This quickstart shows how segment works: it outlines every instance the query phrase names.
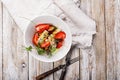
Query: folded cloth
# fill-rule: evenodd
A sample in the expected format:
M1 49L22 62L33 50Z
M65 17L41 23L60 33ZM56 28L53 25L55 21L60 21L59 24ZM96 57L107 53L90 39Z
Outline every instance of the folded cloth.
M24 31L25 29L31 20L40 15L45 14L51 14L59 17L65 21L69 26L70 27L73 39L73 43L79 43L79 47L82 48L88 47L91 46L92 42L92 37L94 33L95 35L96 31L96 26L95 21L94 21L82 12L75 4L73 0L2 0L3 3L6 7L15 21L16 23L20 28L24 33Z

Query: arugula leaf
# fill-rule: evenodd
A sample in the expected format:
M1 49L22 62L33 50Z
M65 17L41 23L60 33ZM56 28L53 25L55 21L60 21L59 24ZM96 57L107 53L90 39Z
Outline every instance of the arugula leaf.
M52 53L49 53L48 56L49 59L52 55Z
M51 53L55 52L57 48L53 46L52 46L49 48L50 52Z
M55 42L58 43L60 41L57 39L55 39Z
M31 46L27 46L29 47L25 47L25 50L29 52L33 50L32 49L36 49L39 55L41 55L45 53L46 51L38 46L37 46L34 48ZM51 54L55 52L57 48L54 46L50 46L47 52L49 57L50 57L53 55Z
M36 47L36 49L39 55L43 54L44 52L45 54L45 50L39 47Z
M33 47L32 49L32 46L28 46L30 47L25 47L25 50L29 52L32 51Z

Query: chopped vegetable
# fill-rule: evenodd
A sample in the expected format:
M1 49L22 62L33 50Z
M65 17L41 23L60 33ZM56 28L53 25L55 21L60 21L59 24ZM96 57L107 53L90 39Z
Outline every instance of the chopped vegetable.
M55 30L52 34L54 35L61 31L61 29L57 29L59 28L55 29Z
M41 43L48 37L48 31L45 30L42 34L41 32L41 35L39 37L38 42Z
M61 42L58 42L57 47L58 48L62 47L63 43L63 41L59 41Z
M51 45L50 50L51 53L55 52L57 48L53 46L52 47Z
M49 56L52 56L55 51L56 51L63 46L64 40L66 37L66 36L65 32L53 25L49 24L37 24L39 25L35 26L36 31L33 37L32 41L36 48L35 48L37 51L39 55L46 54ZM27 51L30 51L34 48L31 47L26 48Z
M65 32L61 31L57 33L54 38L57 39L65 39L66 37L66 36Z
M36 30L38 33L42 33L44 30L48 30L50 26L49 24L37 24L39 25L35 26Z
M32 41L34 45L38 45L38 40L39 36L38 33L35 33L33 37Z
M48 30L48 31L52 31L57 27L51 26L50 26Z
M40 44L41 48L48 48L50 46L50 42L48 41L46 41Z
M49 41L51 45L56 45L55 38L54 40L54 35L52 33L48 38Z

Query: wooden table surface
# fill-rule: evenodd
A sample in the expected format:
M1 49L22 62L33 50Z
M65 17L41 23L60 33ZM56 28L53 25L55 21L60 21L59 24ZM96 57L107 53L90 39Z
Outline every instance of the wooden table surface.
M88 15L96 21L97 27L97 33L98 34L94 35L93 44L94 45L89 48L85 49L74 49L72 58L79 56L80 56L80 58L79 62L77 62L71 65L68 69L67 76L66 74L65 80L79 80L80 77L80 80L120 80L120 1L118 0L79 0L81 1L76 0L78 1L76 5L77 5ZM2 3L0 1L0 80L33 80L35 76L40 74L53 68L65 62L64 59L54 63L47 63L41 62L37 60L32 57L22 49L23 41L23 34L22 32L16 24L11 16L8 11ZM60 71L56 72L43 80L59 80L60 75Z

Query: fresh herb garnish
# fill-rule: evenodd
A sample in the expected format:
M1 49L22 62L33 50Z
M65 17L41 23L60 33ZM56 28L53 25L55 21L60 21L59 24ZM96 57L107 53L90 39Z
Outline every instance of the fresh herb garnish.
M51 47L50 45L49 50L51 54L56 51L56 47L52 46Z
M45 54L45 50L39 47L34 48L36 49L39 55L43 54L44 52Z
M28 46L30 47L25 47L25 50L29 52L32 51L33 47L32 49L32 46Z
M45 53L46 52L48 53L46 54L50 57L53 55L51 54L55 52L57 48L53 46L50 46L48 50L46 51L38 46L37 46L34 48L31 46L27 46L29 47L25 47L25 49L28 53L29 52L33 50L31 49L36 49L38 54L41 55Z

